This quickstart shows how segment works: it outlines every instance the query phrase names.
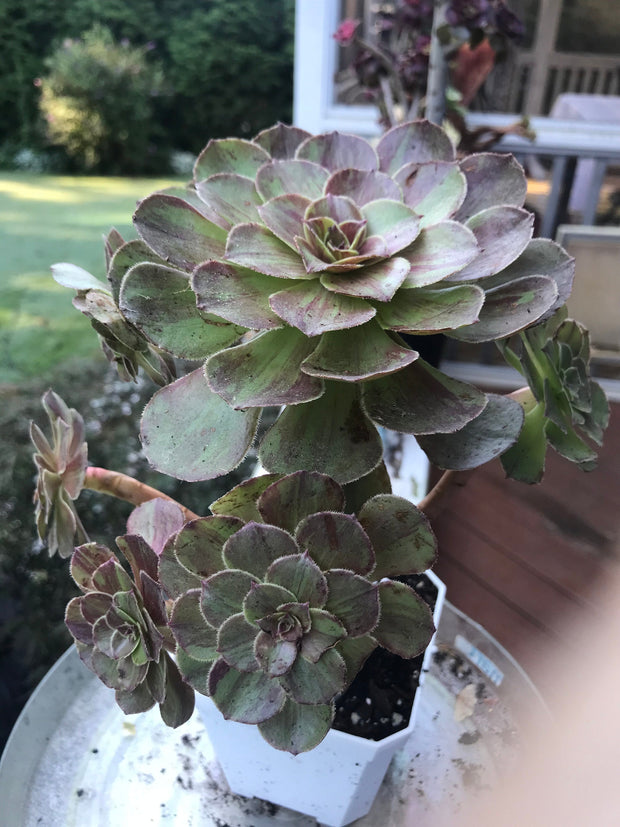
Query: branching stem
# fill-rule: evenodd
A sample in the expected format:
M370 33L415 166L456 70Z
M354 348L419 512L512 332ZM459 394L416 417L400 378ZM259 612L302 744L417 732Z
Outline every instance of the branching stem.
M171 497L156 489L125 474L99 467L87 467L84 488L107 494L137 506L156 498L164 499L174 503L180 507L187 521L197 519L198 515L183 506Z

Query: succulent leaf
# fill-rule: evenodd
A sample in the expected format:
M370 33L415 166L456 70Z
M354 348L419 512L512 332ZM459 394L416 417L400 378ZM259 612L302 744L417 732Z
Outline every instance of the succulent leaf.
M383 135L378 144L376 150L380 160L380 169L388 174L393 175L406 164L414 163L421 164L437 161L454 161L455 152L452 143L446 133L439 127L427 121L419 120L393 127Z
M203 261L222 257L226 240L226 231L211 222L191 204L181 198L160 193L155 193L140 202L134 216L134 224L143 241L160 257L174 266L190 271Z
M217 653L223 657L227 664L241 672L254 672L263 666L255 650L255 645L258 638L256 627L247 621L242 611L230 616L222 623L217 632ZM268 674L278 674L269 670L265 669Z
M489 393L487 406L477 417L468 423L459 432L448 434L434 434L419 437L419 443L433 464L442 469L465 470L477 467L499 456L509 449L517 440L523 426L524 416L522 408L514 399Z
M256 408L270 405L297 404L317 399L323 393L323 384L320 379L312 377L301 371L300 365L313 350L316 344L294 328L285 328L263 332L248 342L216 353L207 360L206 371L209 387L234 409Z
M139 535L146 542L146 548L142 545L139 566L135 565L128 556L128 550L122 549L124 554L130 560L135 579L137 568L147 571L153 579L157 579L157 559L170 537L178 532L186 524L181 508L174 502L157 497L140 505L133 510L127 521L127 528L130 535ZM148 566L144 554L156 563L154 569ZM148 552L154 553L154 559Z
M320 705L330 703L337 694L343 690L346 679L346 667L343 658L335 649L331 648L324 652L315 664L302 657L298 657L289 671L281 677L281 682L294 701L301 704Z
M403 165L394 176L394 180L400 185L405 203L413 209L420 217L420 227L425 228L451 217L463 203L467 189L466 179L456 162L444 161L430 161L422 164L414 162Z
M320 511L341 511L344 505L344 497L343 490L337 482L328 476L314 472L305 472L301 471L292 473L273 482L260 493L257 500L257 507L264 520L293 534L297 526L305 517Z
M372 321L351 330L333 331L323 335L318 346L300 363L301 370L311 376L341 381L355 382L393 373L415 360L418 356L417 352L402 346L381 329L377 322Z
M119 306L125 318L139 329L149 341L179 358L190 359L204 359L210 354L233 344L247 330L222 320L211 318L196 306L196 296L190 287L186 273L159 264L141 263L134 266L126 275L122 283L119 300Z
M449 433L460 429L482 412L487 402L486 395L473 386L447 376L419 358L396 375L381 377L364 385L363 392L364 409L374 422L396 431L415 434Z
M242 527L242 522L237 518L225 515L217 515L210 517L200 518L190 521L178 532L174 541L174 550L176 558L181 565L202 579L223 570L225 566L222 557L222 548L225 542Z
M209 674L208 687L210 696L225 718L249 724L258 724L272 717L283 708L286 698L286 694L278 679L270 676L260 670L251 673L238 671L227 664L221 657L213 665Z
M228 515L236 517L244 522L261 522L262 518L257 505L258 500L264 490L280 479L280 475L274 474L263 474L263 475L246 480L236 486L210 505L210 509L214 514L223 515Z
M309 337L318 336L328 331L353 328L370 320L376 315L376 309L360 297L341 294L324 286L319 279L300 283L274 293L269 298L270 306L281 320L296 328ZM333 283L338 286L337 280Z
M207 622L215 628L219 628L229 617L241 613L249 596L255 594L256 588L260 581L248 572L235 569L228 569L215 574L203 581L200 602L202 613ZM293 598L292 594L280 595L279 603ZM259 616L266 614L268 610L264 610ZM256 619L252 616L247 619Z
M381 646L402 657L411 658L419 654L426 648L435 630L431 613L427 604L407 585L398 581L382 580L378 586L378 590L381 608L380 620L373 632L373 636Z
M198 182L218 173L232 173L253 178L262 165L270 160L270 154L255 142L234 138L220 140L211 140L197 158L194 169L194 180Z
M270 276L263 275L231 263L215 261L206 261L194 270L191 280L191 285L194 292L198 309L210 314L218 315L232 323L249 329L268 330L281 327L283 323L270 307L269 296L280 289L281 282Z
M158 391L148 404L143 415L141 433L143 448L149 460L158 470L189 481L211 479L229 471L243 459L253 439L259 414L258 410L234 411L216 394L210 390L202 369L197 369Z
M309 404L287 407L262 440L259 452L260 459L267 470L280 473L291 473L299 469L314 470L330 475L340 484L350 482L373 470L382 459L382 444L375 426L364 414L361 408L358 389L348 383L341 388L333 382L326 382L325 394ZM374 382L386 381L380 378Z
M277 560L284 557L298 554L299 549L292 536L287 531L273 525L265 525L258 522L250 521L225 542L222 552L223 560L229 568L241 569L263 580L270 566ZM256 497L260 494L260 490L255 488Z
M408 500L389 494L379 494L366 502L359 512L359 522L368 536L374 550L376 563L373 573L375 579L425 571L433 566L437 555L437 542L429 522L425 515Z
M289 590L299 603L307 603L310 607L319 608L324 605L327 597L327 582L318 565L312 560L308 554L304 553L282 557L272 563L267 570L265 577L266 582L273 583Z
M369 538L354 515L323 511L318 513L311 514L299 522L296 531L296 538L299 546L307 552L321 570L326 571L335 568L347 569L358 574L367 574L374 569L375 555Z
M459 165L467 184L466 196L455 217L460 221L464 221L483 210L498 204L505 204L520 208L524 203L527 192L527 180L522 167L512 155L493 153L476 153L463 159Z
M218 657L217 644L217 630L207 624L200 608L201 598L201 591L199 587L188 591L179 597L173 605L169 621L169 625L179 646L192 658L201 662L212 662Z
M267 742L277 749L283 750L295 755L311 750L319 744L327 734L331 726L333 711L331 705L326 704L318 705L299 704L287 697L284 707L275 715L259 725L259 730Z
M347 630L348 636L355 637L364 635L372 631L376 626L379 616L379 605L376 585L370 582L363 577L352 572L340 569L332 569L326 573L328 588L328 599L324 608L338 618Z

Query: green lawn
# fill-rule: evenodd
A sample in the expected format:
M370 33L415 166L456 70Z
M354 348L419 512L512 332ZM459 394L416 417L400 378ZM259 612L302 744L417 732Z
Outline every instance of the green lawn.
M105 277L102 237L111 227L116 227L126 239L136 238L130 219L138 200L153 191L175 182L168 180L82 177L62 177L0 172L0 386L15 385L27 378L42 377L59 362L71 357L89 356L98 349L97 338L86 319L71 306L72 291L57 285L50 276L50 264L67 261L77 264L101 278Z

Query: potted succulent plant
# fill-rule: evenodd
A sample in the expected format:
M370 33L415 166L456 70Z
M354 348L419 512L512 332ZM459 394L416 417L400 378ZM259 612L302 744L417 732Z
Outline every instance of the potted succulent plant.
M523 208L527 182L519 165L510 156L482 153L458 159L448 135L426 120L395 126L374 147L359 137L334 133L316 136L279 124L251 140L211 140L196 162L194 180L187 186L152 194L139 203L133 218L139 239L125 242L114 229L105 239L106 283L72 264L54 265L54 278L77 292L73 304L90 318L108 357L128 380L141 368L159 385L142 416L141 439L148 460L159 470L188 482L214 478L234 468L255 445L264 472L233 488L198 516L131 477L88 465L81 417L50 391L44 398L53 437L32 426L39 476L35 498L39 531L62 556L71 556L71 573L83 594L69 603L66 620L82 658L116 693L117 702L128 714L159 705L164 722L176 727L192 713L195 691L210 698L221 714L268 741L272 764L282 751L310 756L331 737L335 705L372 652L383 648L406 660L422 653L433 635L432 612L403 578L431 567L436 554L434 537L424 511L445 486L444 479L418 507L391 492L379 428L415 436L431 461L449 475L500 457L508 475L532 483L542 477L547 444L587 470L593 467L609 413L604 393L590 378L588 332L565 315L573 272L572 259L554 242L532 238L532 215ZM496 342L508 362L523 373L529 386L509 396L487 394L428 365L401 336L437 332L465 342ZM107 546L89 542L74 503L84 487L123 498L136 506L117 545L129 567ZM344 825L364 811L345 807L322 821ZM276 411L268 429L258 427L263 411Z

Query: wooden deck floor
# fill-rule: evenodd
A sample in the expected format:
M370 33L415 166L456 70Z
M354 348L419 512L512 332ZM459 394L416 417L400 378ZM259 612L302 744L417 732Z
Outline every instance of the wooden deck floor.
M465 486L455 491L448 507L433 524L439 541L439 561L435 571L446 582L449 600L483 626L521 663L551 705L553 692L545 664L549 654L571 649L572 621L596 618L594 593L620 559L620 404L615 403L597 471L584 473L549 450L545 478L539 486L529 486L505 479L499 460L473 472Z

